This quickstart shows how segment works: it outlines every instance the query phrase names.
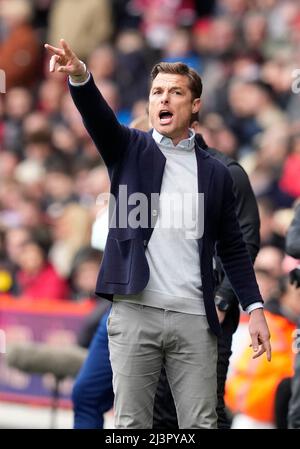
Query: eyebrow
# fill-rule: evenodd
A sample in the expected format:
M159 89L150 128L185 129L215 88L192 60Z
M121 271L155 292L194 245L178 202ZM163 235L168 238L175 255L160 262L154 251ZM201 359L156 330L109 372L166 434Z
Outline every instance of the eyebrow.
M170 91L177 90L183 91L184 89L181 87L177 86L173 86L169 89ZM156 86L152 87L152 90L161 89L161 90L165 89L165 87L159 86Z

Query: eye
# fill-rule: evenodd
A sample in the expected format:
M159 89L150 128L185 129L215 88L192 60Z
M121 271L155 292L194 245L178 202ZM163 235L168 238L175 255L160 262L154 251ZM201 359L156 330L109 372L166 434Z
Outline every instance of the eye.
M182 95L181 91L175 91L175 94L178 95Z

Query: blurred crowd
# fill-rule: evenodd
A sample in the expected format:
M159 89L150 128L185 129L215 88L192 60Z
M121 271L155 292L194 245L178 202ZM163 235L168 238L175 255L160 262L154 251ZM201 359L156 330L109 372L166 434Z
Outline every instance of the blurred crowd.
M98 86L120 121L127 126L147 111L148 77L152 65L160 60L185 62L201 74L204 87L202 107L199 117L201 132L208 144L238 160L248 173L259 207L261 223L261 250L255 264L258 282L265 301L284 301L290 290L282 280L300 261L285 254L285 237L294 215L294 209L300 194L300 0L158 0L0 0L0 68L6 73L6 93L0 95L0 293L39 299L44 297L78 301L92 297L107 232L106 205L96 200L100 195L109 191L107 172L93 144L69 95L65 75L48 73L49 58L43 47L45 41L56 46L62 36L91 70ZM292 373L292 349L288 344L286 350L290 365L279 373L273 391L281 378ZM300 295L287 319L293 324L300 315ZM235 402L233 392L229 392L232 408ZM276 307L270 311L278 315Z

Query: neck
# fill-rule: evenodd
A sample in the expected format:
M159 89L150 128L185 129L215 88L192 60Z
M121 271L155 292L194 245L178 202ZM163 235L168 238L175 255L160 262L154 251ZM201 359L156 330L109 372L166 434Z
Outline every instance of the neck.
M190 137L189 134L189 129L188 129L179 135L174 137L166 135L166 137L172 138L171 139L172 141L174 146L178 145L179 142Z

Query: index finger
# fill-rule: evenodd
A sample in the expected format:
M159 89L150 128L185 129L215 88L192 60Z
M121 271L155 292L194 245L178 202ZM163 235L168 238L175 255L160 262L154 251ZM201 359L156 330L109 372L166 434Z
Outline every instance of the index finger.
M264 345L266 350L267 360L270 361L271 361L271 345L269 340L268 340L264 342Z
M64 55L64 50L60 49L62 48L55 47L49 44L45 44L44 47L48 50L57 55L62 56Z

